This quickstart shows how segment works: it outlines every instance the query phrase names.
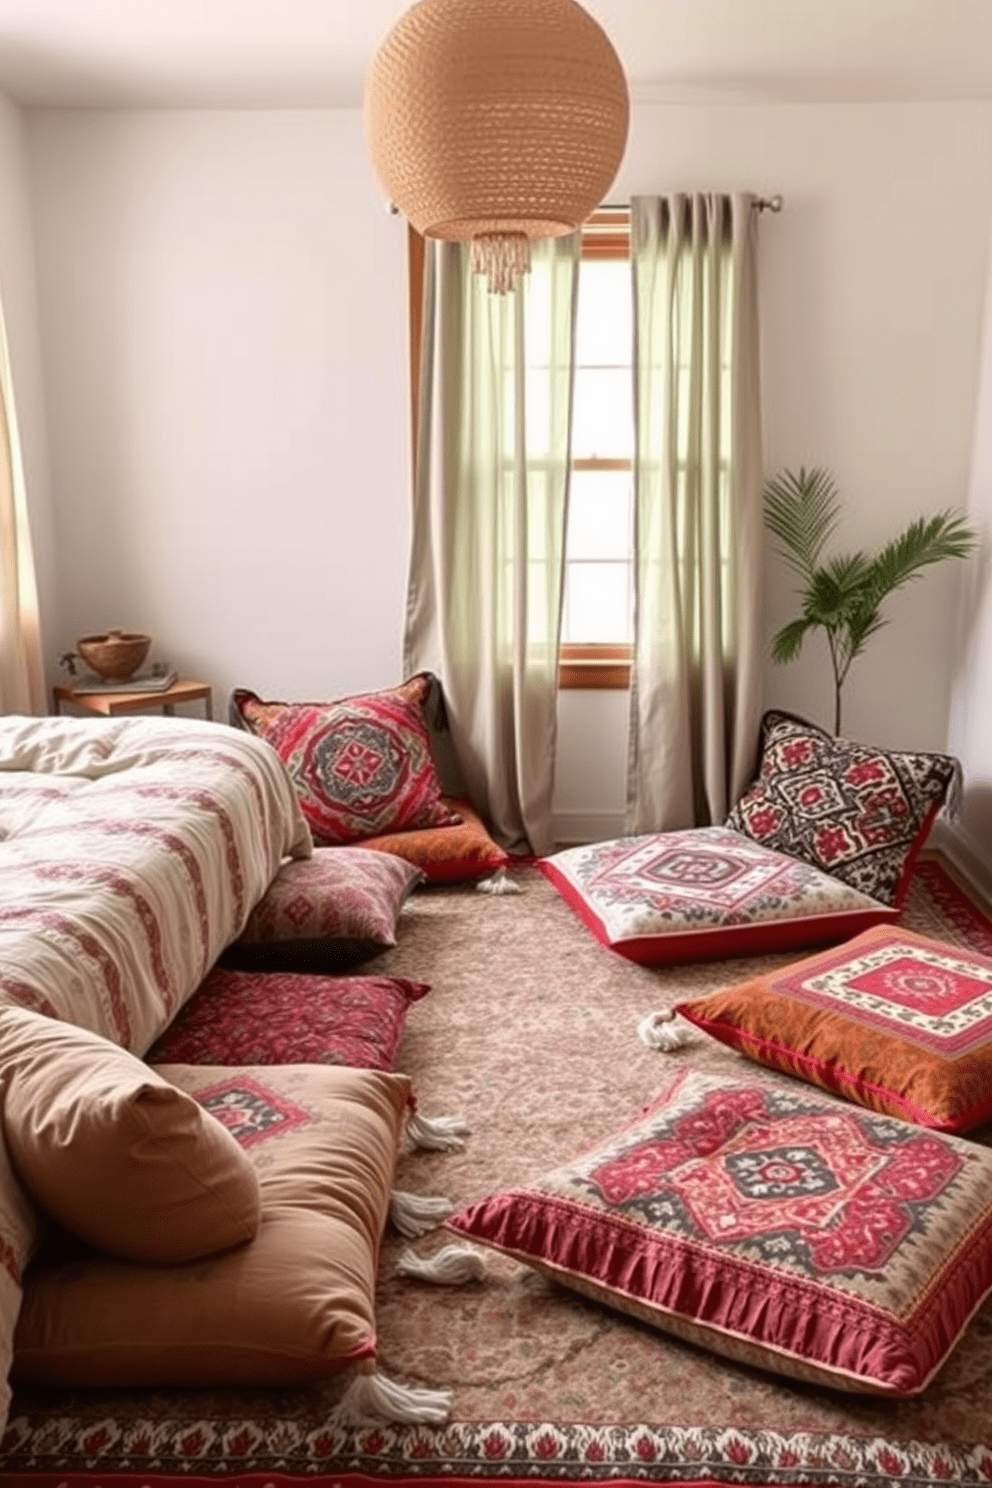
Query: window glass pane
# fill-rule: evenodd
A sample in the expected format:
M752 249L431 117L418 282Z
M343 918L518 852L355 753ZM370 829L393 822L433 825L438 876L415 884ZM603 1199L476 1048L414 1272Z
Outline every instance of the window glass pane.
M576 369L574 389L572 447L572 459L597 456L602 458L633 457L633 439L632 384L629 363L626 368L608 369Z
M528 459L548 455L550 446L551 398L551 378L549 370L529 367L526 373L525 396L525 433Z
M576 330L576 365L581 366L629 366L632 341L632 286L630 260L585 260L581 261L579 271L579 291Z
M547 471L530 466L527 479L527 538L529 559L545 561L547 554L548 476Z
M629 559L631 547L632 474L626 471L573 471L570 486L567 552L571 560L592 559Z
M568 563L562 640L573 643L628 643L632 638L630 586L630 566L624 562L580 562Z
M527 642L532 645L546 645L548 634L548 573L545 563L530 562L528 567L527 616Z

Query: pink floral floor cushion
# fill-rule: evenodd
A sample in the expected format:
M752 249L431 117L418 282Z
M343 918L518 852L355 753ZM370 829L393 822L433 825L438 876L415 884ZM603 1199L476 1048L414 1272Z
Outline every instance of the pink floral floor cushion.
M899 907L905 896L914 863L943 804L953 810L960 783L960 766L953 757L941 754L885 750L838 737L788 713L770 709L762 720L759 775L728 816L726 825L765 846L799 858L884 903Z
M310 859L285 863L249 916L240 938L225 952L224 963L242 968L288 969L292 967L331 970L368 958L396 944L397 919L412 889L425 880L422 870L396 855L355 847L317 848Z
M626 1126L535 1181L483 1198L447 1221L459 1236L487 1243L579 1291L661 1329L735 1359L799 1379L859 1392L912 1396L928 1386L992 1286L992 1152L981 1146L862 1110L795 1083L705 1075L685 1070L667 1091Z
M400 977L359 976L338 978L296 973L259 973L214 969L146 1056L150 1064L231 1065L322 1064L391 1071L410 1004L429 992L429 984Z
M537 864L599 940L630 959L647 964L786 949L837 940L897 916L895 911L811 865L769 849L728 828L712 827L618 839L567 850Z

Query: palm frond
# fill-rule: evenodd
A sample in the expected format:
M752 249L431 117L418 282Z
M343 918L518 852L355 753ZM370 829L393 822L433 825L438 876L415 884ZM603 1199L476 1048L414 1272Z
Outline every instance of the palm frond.
M772 639L772 655L775 662L784 663L793 660L799 655L806 633L816 623L801 619L797 619L784 626Z
M806 577L810 577L816 566L825 543L839 521L839 500L833 479L827 470L816 468L808 471L803 467L796 473L786 470L767 481L763 493L766 524L782 544L779 551L789 565Z
M962 558L968 556L976 546L977 536L958 513L945 511L929 519L920 518L878 553L873 561L866 582L866 592L876 607L884 597L910 579L917 576L924 567L948 558Z

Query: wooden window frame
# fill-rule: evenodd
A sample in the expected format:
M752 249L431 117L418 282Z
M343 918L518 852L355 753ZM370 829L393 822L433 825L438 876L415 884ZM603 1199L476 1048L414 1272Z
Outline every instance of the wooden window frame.
M562 643L559 647L559 690L628 690L634 647L626 643ZM411 470L416 470L419 411L419 391L422 353L424 266L425 243L423 238L409 223L407 237L410 400ZM589 259L627 259L630 251L629 208L600 208L582 228L581 257ZM572 461L572 469L626 470L632 468L629 460L580 458Z

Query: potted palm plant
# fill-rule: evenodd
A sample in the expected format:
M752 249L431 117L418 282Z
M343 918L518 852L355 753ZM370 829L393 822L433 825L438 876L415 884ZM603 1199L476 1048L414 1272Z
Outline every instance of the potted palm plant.
M778 539L780 555L803 580L800 615L780 629L772 640L772 657L781 664L797 658L809 630L825 630L834 674L834 733L840 732L842 689L853 660L862 653L869 639L886 623L880 612L885 598L930 565L948 558L965 558L976 548L977 536L960 514L948 510L914 522L872 558L861 551L821 560L825 546L840 520L840 500L831 474L821 467L795 472L785 470L768 481L764 489L765 523Z

